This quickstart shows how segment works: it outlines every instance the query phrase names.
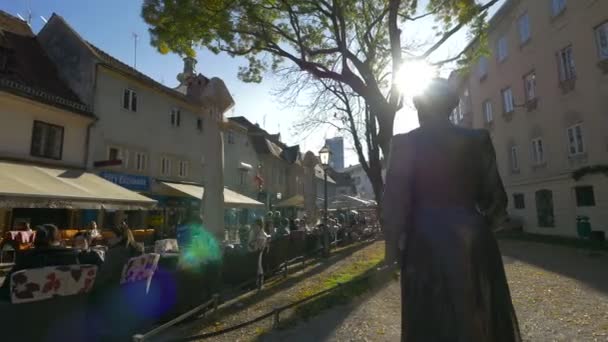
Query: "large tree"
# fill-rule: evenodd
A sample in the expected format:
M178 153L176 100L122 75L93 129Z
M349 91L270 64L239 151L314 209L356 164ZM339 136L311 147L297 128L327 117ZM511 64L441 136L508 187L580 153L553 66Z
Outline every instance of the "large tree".
M403 105L403 97L397 81L398 72L405 60L427 59L451 37L466 26L471 27L473 35L480 35L484 29L486 10L500 0L428 0L423 4L415 0L145 0L141 14L150 26L151 42L162 53L172 52L193 56L197 47L204 47L215 53L225 52L232 56L243 56L249 64L239 70L239 77L245 82L260 82L266 71L278 71L286 66L295 67L314 81L342 108L347 108L348 104L361 99L364 104L357 109L363 111L366 123L365 134L369 135L368 153L369 167L367 171L373 186L376 197L380 203L383 187L380 172L380 153L388 157L395 116ZM417 54L413 54L404 47L409 38L402 30L407 24L433 15L439 24L435 27L437 39ZM463 55L464 50L451 58L433 62L438 65L458 59Z

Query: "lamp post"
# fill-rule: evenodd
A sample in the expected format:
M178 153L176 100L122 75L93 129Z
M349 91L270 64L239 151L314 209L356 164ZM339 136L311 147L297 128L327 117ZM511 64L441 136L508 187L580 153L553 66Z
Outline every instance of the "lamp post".
M324 244L323 253L325 257L329 257L329 242L328 219L328 192L327 171L329 164L329 160L331 155L331 151L326 144L319 152L319 158L324 171L324 203L323 238Z

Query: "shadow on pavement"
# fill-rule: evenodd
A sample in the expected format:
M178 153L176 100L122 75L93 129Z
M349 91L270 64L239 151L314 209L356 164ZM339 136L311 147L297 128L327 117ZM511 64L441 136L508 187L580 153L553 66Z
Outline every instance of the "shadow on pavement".
M605 254L592 253L587 249L580 249L541 243L529 242L503 239L499 241L502 254L506 257L505 264L508 264L510 258L577 280L590 287L598 291L608 294L608 271L606 270L608 258Z
M360 305L364 304L367 299L375 295L396 281L394 277L394 271L386 270L373 275L376 269L375 267L348 283L342 288L323 296L305 303L298 307L296 315L292 318L282 321L279 329L257 337L256 342L270 342L287 341L291 342L326 341ZM312 310L316 315L306 318L306 312ZM323 311L317 312L321 306ZM309 324L312 320L315 324ZM394 299L399 301L400 297Z
M232 304L226 307L220 309L207 319L204 317L197 319L187 320L181 324L183 329L179 335L186 336L197 334L209 327L214 320L223 317L228 317L261 302L270 297L295 285L304 279L314 276L324 271L333 265L349 257L358 251L374 243L366 242L343 248L333 254L326 260L321 259L314 261L316 265L307 265L305 271L298 271L296 266L296 275L291 275L284 279L280 279L281 275L277 275L276 278L270 279L266 282L273 285L269 287L263 288L261 291L239 301L239 305Z

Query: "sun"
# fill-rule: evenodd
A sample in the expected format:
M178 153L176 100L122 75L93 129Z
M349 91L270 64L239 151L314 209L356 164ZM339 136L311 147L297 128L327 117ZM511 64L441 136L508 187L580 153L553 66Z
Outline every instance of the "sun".
M432 80L438 76L437 69L433 66L424 61L411 61L403 64L399 70L396 80L397 85L402 92L405 98L411 98L424 92Z

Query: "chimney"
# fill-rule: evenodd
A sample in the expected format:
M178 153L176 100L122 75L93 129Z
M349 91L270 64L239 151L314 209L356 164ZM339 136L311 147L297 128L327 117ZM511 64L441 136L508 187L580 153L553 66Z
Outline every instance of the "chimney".
M179 84L184 84L189 77L195 76L195 69L197 62L196 58L190 57L186 57L182 60L184 61L184 65L183 72L179 74L178 73L177 80L181 83Z

